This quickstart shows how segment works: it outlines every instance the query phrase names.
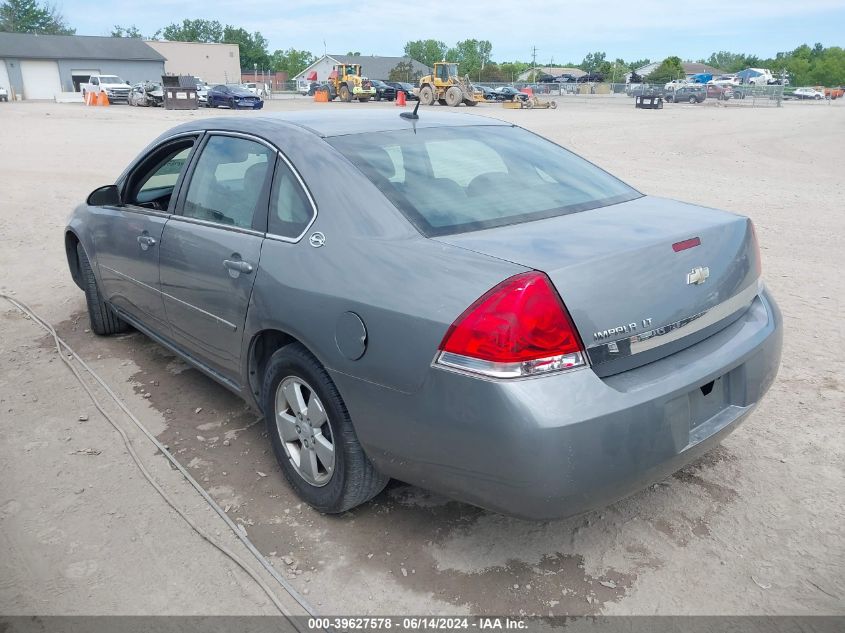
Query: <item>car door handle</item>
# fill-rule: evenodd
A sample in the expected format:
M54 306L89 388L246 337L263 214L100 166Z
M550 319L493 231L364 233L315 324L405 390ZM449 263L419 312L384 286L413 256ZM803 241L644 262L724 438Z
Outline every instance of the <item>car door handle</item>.
M142 235L137 236L137 240L139 244L145 251L149 247L155 245L157 241L154 237L147 235Z
M224 266L231 271L235 271L239 273L243 273L248 274L253 272L253 266L247 262L240 260L229 260L227 259L222 261Z

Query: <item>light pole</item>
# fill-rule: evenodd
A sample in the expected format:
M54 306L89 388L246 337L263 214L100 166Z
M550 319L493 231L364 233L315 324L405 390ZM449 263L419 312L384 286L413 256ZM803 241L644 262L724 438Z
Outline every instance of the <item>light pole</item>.
M256 89L257 87L257 63L254 63L254 81L256 84Z

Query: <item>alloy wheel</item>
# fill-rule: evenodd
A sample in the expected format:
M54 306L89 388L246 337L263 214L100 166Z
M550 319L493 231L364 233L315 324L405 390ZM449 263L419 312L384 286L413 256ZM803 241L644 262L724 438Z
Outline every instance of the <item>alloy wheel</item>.
M314 390L301 378L289 376L281 381L277 387L275 401L275 415L276 427L286 454L295 471L308 483L320 488L330 482L335 466L335 443L325 408Z

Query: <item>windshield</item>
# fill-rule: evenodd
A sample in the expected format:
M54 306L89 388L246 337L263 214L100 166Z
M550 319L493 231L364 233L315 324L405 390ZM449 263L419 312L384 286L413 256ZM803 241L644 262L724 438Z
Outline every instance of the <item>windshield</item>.
M125 83L123 79L117 76L101 75L100 78L100 83L105 84L123 84Z
M462 127L428 128L335 137L327 140L363 172L402 213L426 236L446 235L530 221L603 207L640 197L640 193L584 159L526 130L508 126L468 126Z

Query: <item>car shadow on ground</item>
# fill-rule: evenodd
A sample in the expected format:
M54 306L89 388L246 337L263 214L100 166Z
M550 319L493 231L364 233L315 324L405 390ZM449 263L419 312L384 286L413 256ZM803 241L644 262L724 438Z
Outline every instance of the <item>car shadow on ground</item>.
M58 333L91 365L120 359L118 375L103 375L105 381L129 381L135 393L162 416L166 429L157 436L240 526L257 546L297 587L328 612L394 612L400 598L390 592L390 582L399 590L478 614L599 614L604 604L620 600L633 587L640 571L661 567L660 541L683 547L692 539L708 537L710 519L738 497L735 491L706 477L704 472L734 459L725 447L718 448L665 481L605 509L554 522L529 522L498 515L394 480L372 501L340 516L321 515L299 500L288 486L274 456L259 412L137 331L105 339L91 334L85 312L79 312L57 326ZM617 571L612 564L589 564L613 551L609 559L625 562ZM682 510L674 506L677 495L686 497ZM618 539L622 530L642 537ZM52 347L52 338L46 337L41 344ZM345 587L343 592L332 591L333 586Z

